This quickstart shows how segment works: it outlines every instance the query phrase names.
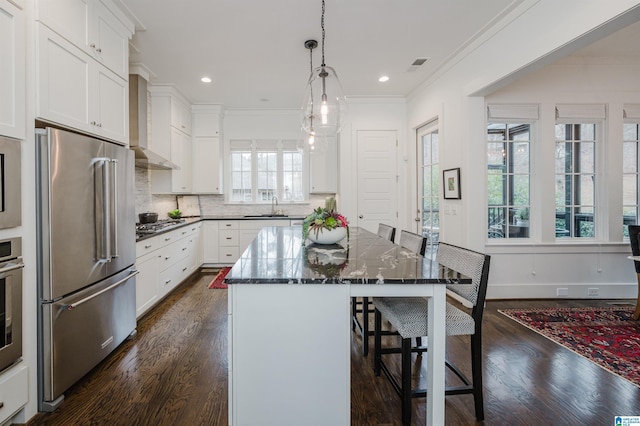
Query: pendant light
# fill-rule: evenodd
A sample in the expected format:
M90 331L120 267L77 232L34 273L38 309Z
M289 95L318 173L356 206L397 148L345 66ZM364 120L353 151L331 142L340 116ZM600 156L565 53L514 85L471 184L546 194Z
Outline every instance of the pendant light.
M334 69L325 64L325 28L324 24L325 6L325 0L322 0L321 28L322 32L322 62L320 66L312 70L306 89L302 109L302 127L305 132L316 137L320 136L325 137L336 136L341 130L345 120L347 111L347 103L338 77ZM310 40L316 44L312 47L307 45L310 41L305 42L305 47L311 50L317 46L317 42Z

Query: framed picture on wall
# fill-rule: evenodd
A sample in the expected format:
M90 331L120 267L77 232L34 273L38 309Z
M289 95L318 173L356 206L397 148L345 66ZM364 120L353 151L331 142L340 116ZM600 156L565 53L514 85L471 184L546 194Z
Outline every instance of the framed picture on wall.
M460 168L455 168L453 169L444 170L443 173L444 199L461 199L460 184Z

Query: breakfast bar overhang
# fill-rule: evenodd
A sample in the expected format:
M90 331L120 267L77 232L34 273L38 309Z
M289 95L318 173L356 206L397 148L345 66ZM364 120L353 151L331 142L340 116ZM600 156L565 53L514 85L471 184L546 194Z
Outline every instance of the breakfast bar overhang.
M230 271L225 281L229 286L228 301L229 347L229 424L240 426L276 425L350 425L350 381L351 297L427 297L429 302L428 330L429 334L428 369L427 425L444 425L445 313L447 283L471 283L470 279L360 228L350 228L350 237L334 245L304 244L301 227L264 227Z

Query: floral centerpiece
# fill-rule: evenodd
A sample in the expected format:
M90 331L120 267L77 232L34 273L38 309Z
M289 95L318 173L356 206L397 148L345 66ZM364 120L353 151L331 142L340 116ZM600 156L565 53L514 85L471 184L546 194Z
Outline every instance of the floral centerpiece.
M327 199L325 207L319 207L304 219L302 228L303 234L303 244L309 239L316 243L333 244L345 237L349 238L348 220L343 216L335 211L335 201L332 197Z

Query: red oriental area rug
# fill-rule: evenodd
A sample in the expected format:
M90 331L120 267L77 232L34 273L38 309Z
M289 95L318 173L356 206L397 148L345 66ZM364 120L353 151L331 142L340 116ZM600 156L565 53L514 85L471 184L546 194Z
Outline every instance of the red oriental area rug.
M226 283L224 283L224 279L231 269L231 267L223 267L218 273L209 285L208 288L213 289L227 289L228 287Z
M640 387L640 321L635 321L630 318L635 308L629 307L606 307L602 308L561 308L539 309L503 309L499 312L557 343L588 359L603 368L627 380L636 386Z

